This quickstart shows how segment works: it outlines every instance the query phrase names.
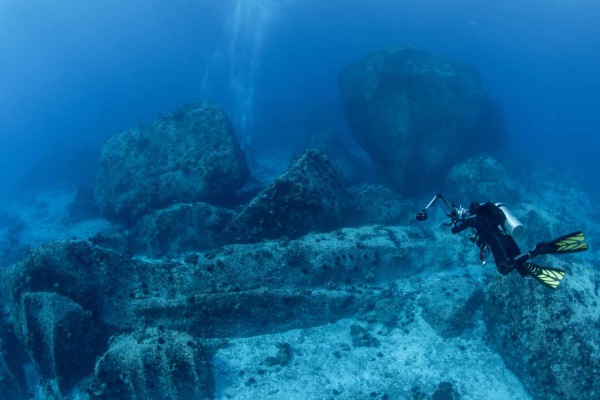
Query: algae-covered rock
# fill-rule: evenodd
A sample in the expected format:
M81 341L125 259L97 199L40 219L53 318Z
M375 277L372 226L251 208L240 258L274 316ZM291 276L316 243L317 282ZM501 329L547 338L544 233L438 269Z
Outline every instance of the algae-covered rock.
M600 337L598 333L600 318L597 311L600 300L600 273L590 268L571 267L557 291L551 291L530 278L524 282L518 275L510 275L497 280L490 286L484 307L484 316L490 343L503 358L506 364L523 382L535 399L596 399L600 393L600 383L597 379L600 373Z
M255 244L230 245L202 254L189 254L181 261L148 262L127 257L115 251L105 249L86 241L54 242L33 251L25 259L2 272L9 314L17 321L25 321L24 299L38 299L41 293L51 293L70 300L116 332L134 329L143 324L154 326L160 325L200 336L236 336L309 326L334 320L353 313L356 309L356 294L352 288L354 284L383 282L387 279L404 277L431 265L428 254L424 255L428 241L412 229L397 227L365 227L344 229L328 234L312 234L296 240L269 241Z
M495 149L506 140L501 112L495 102L486 95L477 74L472 68L437 57L415 48L397 47L373 53L345 68L340 75L340 88L345 116L356 139L395 188L402 191L430 188L432 184L442 183L446 175L446 169L454 162L477 151Z
M214 349L184 333L155 328L143 330L120 336L112 341L109 348L98 361L95 368L93 380L89 388L88 393L91 399L123 400L134 399L166 399L171 400L212 399L214 388L212 371L209 361Z
M96 198L101 210L106 216L128 223L134 222L142 216L155 210L164 208L172 204L205 201L221 203L232 197L235 191L243 185L249 174L245 157L241 150L230 123L219 107L206 103L187 106L148 125L126 131L115 136L107 142L102 151L96 187Z
M128 237L131 250L136 253L140 253L155 257L178 254L190 251L202 251L216 248L226 243L225 228L232 219L233 211L205 203L188 203L186 204L177 204L165 209L156 211L143 217L134 227Z
M511 176L500 162L492 157L486 156L482 156L469 159L461 163L454 165L448 174L446 179L446 183L449 190L449 196L464 204L468 204L472 201L485 202L489 201L494 202L513 202L520 198L522 190L517 181Z
M290 168L259 194L235 216L229 228L231 239L236 242L253 242L265 239L272 239L284 236L296 238L312 231L326 231L341 227L346 197L344 181L342 175L324 154L315 150L307 150Z
M111 324L119 324L130 319L131 315L126 315L127 307L122 306L129 301L132 287L139 288L140 282L146 274L153 274L143 263L136 261L117 252L108 250L86 241L72 240L73 241L52 242L30 251L24 259L2 271L2 286L6 294L7 309L12 318L20 321L24 320L23 297L30 293L54 293L71 300L79 306Z
M101 356L109 345L107 338L150 327L180 332L197 338L244 337L318 326L351 316L374 295L373 291L361 288L409 276L424 268L431 268L432 256L426 251L430 238L422 235L417 228L370 226L342 229L329 233L310 234L295 240L283 239L250 244L227 245L205 253L188 253L180 259L165 261L133 259L114 250L108 250L89 241L76 240L50 243L31 251L21 262L0 271L0 281L8 320L12 322L15 332L14 349L8 348L4 360L22 360L21 355L26 354L51 394L66 395L78 381L91 371L94 360L102 356L106 363L118 363L124 376L138 378L137 365L131 360L121 360L118 347ZM103 391L103 382L111 382L129 393L152 393L137 380L134 386L108 380L119 378L99 376L97 365L94 390L99 398L116 394ZM150 349L155 342L142 335L140 348ZM152 363L153 372L163 368Z
M106 339L106 330L90 311L84 309L70 299L54 293L35 292L25 294L22 299L22 320L18 320L17 330L22 344L26 347L30 357L36 366L37 371L43 377L49 379L56 379L62 393L67 393L72 386L82 378L92 371L96 356L103 350Z

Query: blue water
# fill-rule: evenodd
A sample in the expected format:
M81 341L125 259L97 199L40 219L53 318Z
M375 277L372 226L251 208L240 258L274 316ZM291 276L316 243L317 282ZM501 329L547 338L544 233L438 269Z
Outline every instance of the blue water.
M114 135L174 111L191 102L210 101L220 105L231 120L252 170L263 185L284 169L307 132L338 132L354 153L345 160L357 169L369 169L344 117L338 85L340 70L370 53L393 46L412 46L476 69L488 94L502 106L509 143L494 154L509 171L505 176L527 186L513 209L527 224L528 234L518 242L524 248L577 229L585 229L592 251L598 243L599 214L590 198L600 198L597 172L600 168L600 0L163 0L0 0L0 277L2 315L0 329L0 362L8 361L28 398L47 399L51 381L37 379L47 373L29 362L45 358L33 349L37 337L55 338L54 332L35 333L35 324L68 300L78 306L78 287L96 291L96 281L71 282L73 265L93 277L131 270L123 226L101 218L93 203L93 189L102 145ZM215 357L207 358L215 370L216 398L269 398L255 393L301 393L299 398L323 398L326 393L354 398L351 391L377 394L371 386L425 398L413 378L431 395L441 379L454 381L468 398L527 398L535 383L546 384L546 376L531 378L537 364L522 361L540 359L550 378L588 375L572 387L586 391L598 367L596 353L588 358L587 349L599 348L596 334L578 325L585 316L597 326L598 264L595 251L552 260L550 265L567 269L567 277L554 298L544 297L544 304L558 304L547 311L530 305L530 279L511 286L514 294L501 298L494 265L480 268L479 252L466 237L445 235L441 207L419 226L413 217L440 188L432 187L430 194L408 193L395 209L404 218L399 227L357 227L330 236L309 235L290 246L287 238L240 247L249 257L230 249L187 255L184 263L197 264L193 274L139 254L134 262L157 286L149 288L142 273L99 292L98 310L83 308L118 335L139 327L166 328L152 308L170 315L184 300L194 318L167 315L167 330L190 328L196 317L195 279L227 266L222 278L199 279L200 295L208 294L206 315L213 313L212 298L248 291L249 306L224 302L204 335L230 324L238 329ZM281 291L296 292L311 307L327 309L318 300L321 291L368 298L380 290L384 300L372 316L370 307L337 322L324 317L320 327L303 329L303 306L281 313L267 300ZM484 290L507 308L492 325L494 308L475 314L461 338L446 340L430 329L435 324L415 317L427 302L433 316L447 314L447 298ZM350 335L357 320L381 339L381 351L340 347L363 334ZM55 239L91 238L87 241L54 244L38 254L56 256L56 272L42 255L10 267L32 248ZM489 341L493 329L497 340L510 337L517 354L496 353ZM122 309L145 312L154 320L124 321L119 300L129 301ZM73 387L69 399L89 399L86 379ZM67 346L47 346L69 364L76 346ZM254 295L267 313L244 320L245 309L253 305ZM273 350L290 343L293 350L280 365ZM92 379L92 365L106 350L90 350L86 373ZM332 281L320 282L334 264L346 271ZM154 227L142 227L132 238L150 242ZM81 183L87 183L88 202L72 200ZM258 185L241 189L240 201L250 201ZM177 278L160 288L163 266ZM313 270L299 266L313 253L327 262L306 262ZM378 326L399 318L398 326L382 333ZM380 257L390 264L380 272L391 275L378 282ZM564 341L539 339L560 329ZM27 324L25 294L34 328L20 331ZM176 247L186 236L160 237ZM217 224L211 216L204 221L210 234ZM343 266L345 255L363 269ZM49 302L38 316L34 301ZM103 258L105 241L115 259ZM363 253L363 241L371 241L372 253ZM175 232L188 221L170 221ZM540 185L527 185L529 179L542 176ZM496 192L515 189L503 181ZM513 320L521 305L525 321ZM68 288L58 281L54 277L68 276ZM204 222L193 220L189 235ZM553 358L537 357L549 348ZM513 340L520 326L527 334ZM149 292L156 302L143 303ZM247 275L252 285L238 284ZM426 183L445 181L426 176ZM370 182L370 170L359 178ZM274 371L262 368L268 359ZM39 266L44 273L28 275ZM0 375L0 387L10 381ZM454 199L466 205L473 199ZM94 332L104 347L102 333ZM253 318L261 322L254 332ZM409 257L413 249L423 254Z
M192 100L210 100L222 105L234 123L244 147L259 154L264 147L288 147L308 124L324 125L344 134L349 132L342 115L337 85L338 73L345 65L375 50L394 45L411 45L458 62L472 64L479 72L489 94L501 103L511 143L505 152L525 173L532 164L550 165L561 170L574 168L575 174L591 191L599 188L589 171L598 170L600 89L600 3L590 0L432 1L281 0L115 1L53 1L29 2L4 0L0 5L0 194L5 195L93 180L99 149L105 140L116 133L169 112Z

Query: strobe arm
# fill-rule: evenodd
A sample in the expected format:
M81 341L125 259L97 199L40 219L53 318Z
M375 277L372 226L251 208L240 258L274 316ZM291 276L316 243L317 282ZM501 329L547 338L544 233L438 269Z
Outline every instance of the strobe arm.
M437 193L433 198L428 204L425 208L415 215L416 220L419 221L424 221L427 219L428 215L427 213L430 208L436 203L438 199L441 199L447 206L453 210L453 211L457 209L456 205L453 202L446 198L440 193Z

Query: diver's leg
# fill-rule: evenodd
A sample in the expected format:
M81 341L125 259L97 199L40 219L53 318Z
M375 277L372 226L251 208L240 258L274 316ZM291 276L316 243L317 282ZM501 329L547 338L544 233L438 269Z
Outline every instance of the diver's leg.
M531 252L527 252L519 255L513 258L508 259L503 267L504 274L509 274L512 270L517 269L517 270L521 276L525 277L527 274L526 262L532 257Z
M516 266L512 266L512 256L521 252L518 246L512 237L498 230L490 233L486 238L486 242L490 249L497 267L499 273L505 275L512 271Z

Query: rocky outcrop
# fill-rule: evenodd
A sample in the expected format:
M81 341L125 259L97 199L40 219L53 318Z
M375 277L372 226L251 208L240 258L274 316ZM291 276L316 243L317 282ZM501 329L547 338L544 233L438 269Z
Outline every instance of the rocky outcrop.
M122 335L111 341L110 347L97 362L92 383L87 391L91 399L121 400L136 399L212 399L214 387L211 365L208 363L213 352L212 347L186 334L157 328L139 330L131 334Z
M437 57L415 48L398 47L371 54L344 69L340 76L340 88L345 116L356 139L395 188L401 191L430 188L432 184L442 183L448 167L474 152L487 149L494 150L506 140L501 113L497 105L485 94L477 74L472 68Z
M45 379L56 379L60 389L64 394L77 382L92 371L97 355L103 351L106 339L106 332L101 323L90 311L86 310L70 299L55 293L41 292L32 292L23 294L20 304L21 308L15 316L17 317L16 325L20 341L27 344L26 349L38 372Z
M329 231L344 226L358 226L376 224L392 224L399 221L404 210L399 197L384 185L359 185L348 187L340 172L327 156L316 150L308 150L271 184L261 191L245 206L235 211L201 202L178 204L144 215L124 237L110 238L113 247L134 253L157 257L173 256L186 251L207 251L229 243L248 243L285 236L293 239L314 231Z
M469 159L453 166L447 176L446 181L446 185L449 190L448 195L467 205L472 201L477 201L482 203L487 201L498 202L514 202L519 199L522 191L517 181L512 177L498 160L488 156L482 156Z
M571 268L568 275L558 289L552 292L533 280L523 281L516 273L497 280L491 285L484 307L486 323L490 342L502 356L506 364L524 383L534 398L551 400L597 398L600 393L600 384L597 378L600 373L600 338L597 333L600 325L597 309L600 299L600 273L590 268Z
M203 251L220 247L226 243L225 229L233 217L233 211L205 203L188 203L184 204L177 204L165 209L156 211L143 217L128 234L128 242L130 250L136 254L143 254L153 257L171 256L190 251Z
M176 203L204 201L221 203L232 197L235 191L243 185L249 174L245 157L240 148L230 123L218 106L206 103L189 105L148 125L132 129L115 136L107 142L102 151L95 193L97 202L105 216L130 224L152 211L164 208Z
M407 276L424 267L428 261L423 255L427 240L417 229L394 227L365 227L343 229L327 234L311 234L296 240L284 239L253 244L225 246L206 253L189 253L180 261L150 262L132 259L118 252L106 249L87 241L53 242L32 251L20 262L2 271L2 285L8 322L15 335L15 347L5 358L15 359L14 351L27 357L34 365L38 374L48 382L58 382L57 389L48 393L67 393L75 383L95 369L94 393L99 399L117 395L104 387L105 382L126 387L125 394L164 393L163 382L155 388L144 386L144 373L129 370L140 367L136 360L150 360L149 374L159 374L171 360L185 371L181 379L195 378L208 372L192 372L188 367L196 357L185 352L187 339L175 340L176 344L165 356L156 346L164 336L160 331L173 331L174 336L187 338L242 337L319 325L352 315L374 292L357 289L362 284L377 285L388 280ZM118 342L109 342L108 337L146 328L156 328L160 332L125 338ZM106 369L127 370L128 382L111 382L115 375L99 373ZM125 347L129 347L138 342L125 356ZM171 377L174 385L180 378Z
M272 239L284 236L296 238L313 231L326 231L341 227L347 195L343 178L341 174L324 154L316 150L309 150L291 165L289 169L259 194L235 216L228 229L231 240L235 242L254 242L264 239Z

